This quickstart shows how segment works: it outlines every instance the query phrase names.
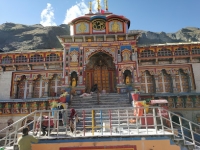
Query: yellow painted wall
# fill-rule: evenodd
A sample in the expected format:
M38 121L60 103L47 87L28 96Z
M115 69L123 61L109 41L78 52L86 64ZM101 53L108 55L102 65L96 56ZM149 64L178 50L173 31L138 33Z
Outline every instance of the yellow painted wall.
M137 150L180 150L180 147L175 145L170 145L170 141L168 140L137 140L135 141L118 141L100 142L82 142L64 143L55 143L49 144L51 143L43 144L33 144L32 146L32 150L59 150L60 147L69 147L85 147L102 146L115 146L132 145L136 145ZM133 148L120 148L122 149L117 149L120 150L133 150ZM97 150L95 147L91 150Z

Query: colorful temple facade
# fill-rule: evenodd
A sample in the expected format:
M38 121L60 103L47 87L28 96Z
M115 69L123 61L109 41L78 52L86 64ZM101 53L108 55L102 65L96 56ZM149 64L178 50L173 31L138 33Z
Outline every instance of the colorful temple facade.
M141 47L136 44L140 36L140 32L129 33L130 20L123 16L113 14L109 12L107 8L104 14L100 13L100 7L98 7L99 13L92 13L91 8L88 14L72 20L70 24L71 34L69 35L57 36L64 49L25 50L23 51L15 51L0 53L0 115L4 116L17 115L24 115L38 109L41 110L46 109L50 109L50 100L59 97L65 87L73 87L78 95L85 92L89 92L93 85L97 84L100 91L104 90L108 93L125 93L131 90L137 89L141 94L142 99L147 99L164 98L168 100L169 104L169 108L173 111L179 112L184 115L190 113L194 115L185 116L196 122L200 121L200 114L199 110L200 106L200 74L199 70L200 66L200 42L180 43L169 43L145 46Z

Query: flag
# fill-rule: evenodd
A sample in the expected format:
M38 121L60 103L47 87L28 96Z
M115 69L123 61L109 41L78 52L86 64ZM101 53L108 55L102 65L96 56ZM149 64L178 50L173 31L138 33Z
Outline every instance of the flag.
M105 11L101 9L101 14L104 14L105 12Z

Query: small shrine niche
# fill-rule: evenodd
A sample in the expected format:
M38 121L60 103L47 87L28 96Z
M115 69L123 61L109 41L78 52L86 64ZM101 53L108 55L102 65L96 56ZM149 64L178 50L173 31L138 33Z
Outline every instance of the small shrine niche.
M126 85L131 84L132 77L131 79L131 74L130 70L125 70L123 76L124 74L124 82Z
M71 85L72 87L76 87L77 86L78 76L76 72L75 71L71 73Z

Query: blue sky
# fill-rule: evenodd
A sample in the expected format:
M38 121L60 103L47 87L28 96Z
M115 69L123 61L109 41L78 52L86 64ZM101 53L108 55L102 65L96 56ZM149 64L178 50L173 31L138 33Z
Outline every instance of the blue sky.
M115 14L125 16L131 20L131 25L130 29L149 30L147 31L160 32L162 31L167 32L175 32L185 27L196 27L200 28L200 0L108 0L109 11ZM37 24L41 23L45 26L54 25L58 25L69 22L72 19L88 12L88 2L91 0L9 0L1 0L0 7L0 24L7 22L19 23L29 25ZM93 11L95 11L96 0L92 0L93 2ZM104 0L101 0L102 6Z

